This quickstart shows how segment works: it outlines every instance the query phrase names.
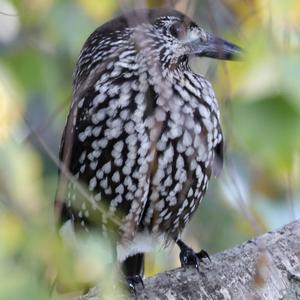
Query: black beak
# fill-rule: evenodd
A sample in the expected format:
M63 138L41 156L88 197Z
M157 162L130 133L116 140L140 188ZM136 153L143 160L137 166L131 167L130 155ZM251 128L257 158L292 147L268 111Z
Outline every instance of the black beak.
M216 37L210 34L209 37L205 42L201 40L196 40L190 43L191 49L193 54L200 57L208 57L217 59L228 60L240 60L243 55L243 51L240 47L220 38Z

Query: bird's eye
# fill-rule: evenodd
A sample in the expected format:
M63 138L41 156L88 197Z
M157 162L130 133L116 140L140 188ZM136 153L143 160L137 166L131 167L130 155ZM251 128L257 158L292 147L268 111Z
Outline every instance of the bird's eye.
M170 28L170 32L174 37L179 38L179 39L184 37L186 34L187 30L187 26L183 23L177 22L178 23L174 23Z

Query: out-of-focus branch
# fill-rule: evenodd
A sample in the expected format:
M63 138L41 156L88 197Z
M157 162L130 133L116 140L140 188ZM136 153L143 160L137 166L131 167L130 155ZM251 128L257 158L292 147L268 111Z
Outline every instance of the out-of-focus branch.
M156 275L145 280L145 289L138 292L137 299L249 299L268 299L273 300L280 299L289 300L300 299L300 221L295 221L274 232L269 232L255 239L246 242L229 250L211 256L212 261L201 265L200 274L193 268L185 269L177 269ZM92 290L88 295L80 298L86 300L99 299L96 295L96 290Z

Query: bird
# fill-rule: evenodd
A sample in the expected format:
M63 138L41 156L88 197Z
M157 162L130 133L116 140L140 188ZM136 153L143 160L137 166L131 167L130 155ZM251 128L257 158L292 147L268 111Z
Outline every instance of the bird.
M99 27L88 37L80 53L73 76L73 89L72 100L61 142L59 182L55 202L57 221L62 228L69 226L72 230L89 235L92 231L112 237L114 252L130 288L143 281L144 255L160 243L176 243L180 249L180 261L182 267L194 266L197 270L202 259L209 256L204 249L197 253L181 240L182 232L203 199L211 176L218 176L223 166L223 136L221 126L219 106L210 82L202 75L194 72L190 65L190 57L207 57L224 60L234 60L240 57L242 49L236 45L216 36L197 25L191 18L176 10L164 8L146 8L126 12Z

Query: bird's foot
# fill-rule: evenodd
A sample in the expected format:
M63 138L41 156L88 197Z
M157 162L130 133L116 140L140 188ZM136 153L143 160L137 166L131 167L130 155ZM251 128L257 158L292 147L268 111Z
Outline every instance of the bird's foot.
M204 258L206 258L210 260L211 261L209 256L207 252L205 250L201 250L201 251L197 253L180 240L177 240L177 243L181 250L180 255L181 267L187 268L185 267L191 266L195 267L198 272L199 272L199 266L202 261L204 261Z
M144 288L144 285L142 277L140 275L136 275L134 276L128 276L126 277L127 283L128 288L131 294L135 296L136 296L137 288Z

